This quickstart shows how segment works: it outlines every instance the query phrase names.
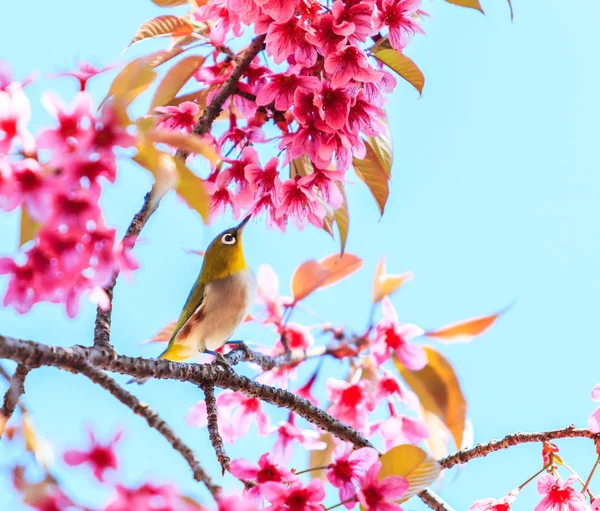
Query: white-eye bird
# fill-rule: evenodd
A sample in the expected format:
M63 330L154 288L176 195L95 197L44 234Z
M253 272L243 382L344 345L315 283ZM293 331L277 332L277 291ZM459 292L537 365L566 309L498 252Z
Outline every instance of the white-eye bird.
M247 216L238 226L223 231L211 242L206 251L200 273L184 305L168 345L159 358L177 362L182 361L204 352L215 355L214 351L226 343L240 323L245 319L254 301L256 289L256 277L247 264L244 256L242 242L242 232L251 216Z

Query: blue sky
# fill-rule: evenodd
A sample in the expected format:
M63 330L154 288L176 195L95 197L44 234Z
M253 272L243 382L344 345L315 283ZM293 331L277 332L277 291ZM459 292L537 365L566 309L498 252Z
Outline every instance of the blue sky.
M583 427L593 406L588 393L597 381L597 313L600 291L600 243L597 120L599 116L597 53L600 4L591 0L574 1L568 10L557 0L514 1L515 21L511 24L505 1L482 0L487 16L434 0L423 2L432 17L423 24L428 35L416 37L406 53L419 64L427 79L422 98L408 84L400 83L387 109L395 146L391 196L383 219L361 183L348 187L351 221L348 250L366 260L363 268L352 278L312 296L306 303L324 318L355 329L363 328L368 314L371 281L377 260L385 254L390 272L414 271L416 278L392 299L402 319L429 328L472 316L494 312L516 299L514 307L493 329L470 344L441 347L456 368L467 401L477 443L518 431L537 431L575 424ZM0 37L3 58L8 60L18 78L36 69L44 74L71 69L80 58L102 65L162 46L151 42L119 56L141 22L163 12L147 1L63 2L3 5ZM124 482L131 484L147 479L176 482L185 492L204 500L206 493L192 480L188 467L146 423L82 377L42 368L28 378L26 401L41 434L60 450L84 442L84 424L91 424L104 439L120 426L128 431L120 449ZM139 344L177 315L202 261L183 249L202 249L231 219L204 228L196 216L170 194L149 224L136 251L141 267L131 284L120 280L115 293L113 339L119 352L154 357L161 348ZM436 490L458 510L485 496L502 496L540 468L540 446L522 446L448 472ZM312 228L300 233L290 228L283 236L254 222L246 231L245 246L250 265L269 264L279 273L285 292L293 269L302 261L334 253L338 244ZM25 317L0 309L1 333L65 346L90 343L95 309L86 303L77 319L69 321L60 307L41 304ZM152 381L135 392L161 414L197 452L212 474L219 473L205 431L188 428L183 421L186 410L201 397L193 386ZM106 219L123 232L152 181L144 171L124 161L116 186L105 190ZM106 496L85 470L68 470L58 461L55 469L78 500L91 504ZM593 449L586 439L559 442L564 459L585 478L594 461ZM12 253L18 236L16 215L1 215L0 220L0 254ZM34 130L48 120L37 99L49 82L41 80L29 89L34 105ZM244 441L229 447L230 456L256 459L262 451ZM532 486L518 499L516 509L531 509L538 499ZM266 344L274 342L270 331L252 329L239 333ZM21 509L5 490L0 477L0 509ZM94 80L92 90L100 100L112 75ZM63 80L52 83L66 99L74 92L74 83ZM9 452L5 442L0 443L0 466L4 468ZM294 466L306 468L306 457L298 455ZM344 369L331 362L327 369L342 375ZM423 509L420 503L412 500L405 509ZM311 323L311 317L298 315L297 319Z

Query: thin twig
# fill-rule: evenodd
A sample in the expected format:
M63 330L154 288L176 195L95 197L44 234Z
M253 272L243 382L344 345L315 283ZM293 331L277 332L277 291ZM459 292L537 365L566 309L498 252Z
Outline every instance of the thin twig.
M3 405L0 411L0 439L1 439L5 429L6 424L12 415L20 398L25 393L24 385L25 379L31 368L19 363L11 379L10 385L4 396Z
M213 386L208 385L203 387L207 412L208 428L209 438L217 456L217 458L222 468L222 476L229 469L230 459L226 452L223 444L223 440L219 432L216 405L216 403Z
M196 480L203 483L213 496L216 496L221 490L220 486L216 485L200 464L192 450L179 438L172 428L165 423L155 411L132 394L119 385L111 378L102 371L93 367L88 362L84 362L73 367L92 381L99 385L110 393L121 402L127 406L136 414L146 419L149 426L159 432L172 446L176 451L180 453L190 466Z
M452 507L447 503L443 499L430 489L428 489L419 493L418 495L422 501L432 509L436 511L454 511Z

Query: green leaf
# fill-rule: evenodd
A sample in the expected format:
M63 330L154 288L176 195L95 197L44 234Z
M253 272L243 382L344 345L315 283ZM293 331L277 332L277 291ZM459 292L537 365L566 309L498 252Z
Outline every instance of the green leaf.
M202 56L189 56L176 63L165 75L159 85L151 102L150 111L152 111L155 107L167 105L174 99L177 94L193 75L196 70L201 67L205 60Z
M481 13L485 13L484 12L480 4L479 0L446 0L448 3L468 8L471 8L480 11Z
M209 212L210 198L206 190L202 179L192 172L180 158L174 158L179 174L179 180L175 188L177 193L187 204L191 208L198 212L203 219L204 223L208 223L209 219Z
M22 246L29 241L34 239L41 226L41 224L34 220L30 215L26 207L22 206L21 208L20 237L19 246Z
M406 382L417 395L424 409L438 416L450 431L454 440L457 450L461 448L466 419L466 403L458 379L452 366L442 355L431 347L425 346L424 348L427 355L427 364L421 371L409 371L394 355L394 364Z
M406 493L396 502L401 503L406 501L423 490L431 486L437 479L442 469L441 465L424 451L418 447L413 445L406 444L397 446L383 454L380 459L382 466L379 476L379 480L389 476L402 476L408 480L409 487Z
M373 48L375 58L387 66L412 85L421 95L425 83L425 79L423 74L417 65L408 57L402 53L394 49L387 49L382 45L378 45Z
M366 183L376 201L380 211L381 215L383 215L389 194L389 179L391 174L392 154L391 139L388 132L376 137L371 137L365 142L366 148L366 154L364 159L361 160L353 159L353 165L358 177Z
M349 216L348 205L346 195L342 183L337 183L343 196L343 202L341 207L335 210L334 215L335 222L338 228L339 233L340 237L340 255L343 255L344 253L347 241L349 229Z

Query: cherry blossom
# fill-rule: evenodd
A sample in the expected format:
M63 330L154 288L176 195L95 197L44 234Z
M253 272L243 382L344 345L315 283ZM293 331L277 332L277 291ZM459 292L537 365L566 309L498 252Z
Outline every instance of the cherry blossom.
M333 404L328 410L330 414L346 424L357 429L361 429L365 427L367 420L368 413L374 409L374 402L369 388L369 384L365 379L354 383L329 378L326 385L328 398Z
M281 204L276 211L279 218L291 217L298 228L303 229L307 220L315 226L321 228L326 211L323 205L318 202L316 193L312 190L310 176L301 178L298 176L294 179L289 179L284 182L282 186L282 195Z
M385 449L388 450L397 445L405 443L418 444L429 436L429 431L426 425L417 419L402 415L397 413L394 406L390 403L389 407L391 415L388 419L377 421L371 425L370 430L371 435L377 430L384 440Z
M376 18L376 28L381 29L384 25L390 29L388 34L390 45L395 49L399 51L403 50L414 33L424 33L416 21L416 15L421 15L424 13L419 10L420 0L379 0L378 4L379 8Z
M237 495L228 495L224 496L220 496L217 500L217 511L259 511L263 508L257 499L249 498L248 495L241 496Z
M469 509L469 511L511 511L512 507L512 503L515 501L518 494L518 490L513 490L507 495L499 499L488 498L476 501Z
M256 398L248 397L240 393L231 391L224 391L219 395L218 406L228 408L228 413L220 414L220 420L219 424L221 433L226 441L233 443L236 438L247 436L250 423L255 423L259 434L263 436L267 435L270 431L270 421L268 416L263 409L262 401Z
M600 433L600 406L588 417L588 426L589 430L593 433ZM600 401L600 384L596 384L592 390L591 393L592 400L597 402Z
M406 366L409 370L420 370L426 365L427 361L426 353L421 347L408 342L413 338L423 335L423 330L411 324L398 324L398 318L395 310L388 297L385 297L382 302L383 318L376 326L376 335L375 340L371 347L372 352L378 364L382 364L389 359L393 351L400 362Z
M277 433L278 437L273 448L273 458L278 462L283 464L288 462L292 454L294 442L296 442L308 451L325 449L326 445L324 442L318 440L318 435L315 431L309 430L300 430L294 423L295 415L291 412L287 422L280 422L278 427L271 431Z
M116 470L118 465L117 458L115 451L115 446L121 437L121 432L117 432L109 442L105 445L99 443L96 439L95 435L90 428L88 432L90 443L88 450L77 450L73 449L65 451L63 456L64 460L68 465L75 466L83 464L90 464L94 475L99 481L103 482L105 477L106 470Z
M156 128L163 128L175 131L181 131L191 133L196 123L200 109L197 104L189 101L185 101L176 106L157 107L153 110L161 115Z
M388 476L379 481L378 476L382 466L382 462L375 462L368 470L361 482L358 494L358 501L365 507L366 511L401 511L401 507L392 501L399 498L408 491L409 483L405 478L400 476Z
M586 504L584 495L576 491L572 486L577 480L577 476L571 476L564 482L558 474L544 474L537 480L537 490L543 497L539 504L535 507L535 511L584 511L588 508Z
M268 509L275 511L322 511L323 509L320 503L325 497L325 490L321 481L317 479L314 479L305 486L299 481L292 482L289 486L283 483L272 482L268 482L262 485L261 490L261 494L272 504Z
M361 481L371 466L378 461L378 454L376 450L368 447L353 450L353 445L348 443L341 443L336 448L333 454L332 461L327 470L327 480L335 487L339 489L340 499L349 510L356 504L350 500L356 493L356 487Z
M105 509L105 511L130 511L134 510L147 511L200 511L197 506L189 503L180 497L174 485L167 484L161 485L150 483L145 483L136 488L128 488L120 484L115 486L116 494L112 500ZM253 508L243 509L243 511L254 511L259 508Z
M244 459L237 459L232 461L230 465L230 472L236 477L244 481L254 481L258 485L253 487L247 492L251 495L260 495L263 484L270 481L275 482L290 482L296 477L288 470L272 461L269 453L265 453L259 458L258 465L254 465L250 462Z

